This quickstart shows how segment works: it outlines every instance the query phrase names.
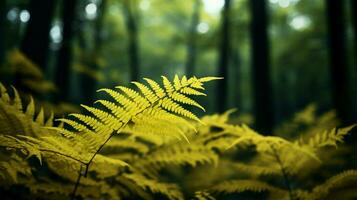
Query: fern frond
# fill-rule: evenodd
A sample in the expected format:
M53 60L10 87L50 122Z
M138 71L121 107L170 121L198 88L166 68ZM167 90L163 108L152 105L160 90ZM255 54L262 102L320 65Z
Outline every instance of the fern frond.
M175 184L163 183L157 181L152 179L149 179L139 174L135 173L136 174L128 174L122 175L126 178L132 181L140 187L145 190L149 189L151 191L154 193L160 193L166 196L170 199L184 199L182 194L178 187Z
M238 163L238 162L233 164L234 169L239 173L244 173L252 175L254 177L272 175L280 175L281 172L279 167L276 163L276 165L271 165L263 166L257 165L253 163L246 164L244 163Z
M28 181L22 183L24 187L28 188L31 194L28 198L33 199L65 199L69 198L73 190L73 186L69 184L59 183L54 182L50 180L45 179L45 180L38 181L34 180ZM118 200L120 199L115 188L110 188L109 185L101 181L102 182L95 182L91 184L87 185L81 185L78 192L77 197L84 199L99 199L105 197L109 199Z
M140 91L146 99L148 101L152 103L156 102L158 99L158 98L152 90L150 89L145 85L141 83L137 82L132 82Z
M326 181L322 184L317 186L310 192L301 192L301 190L298 194L302 199L311 200L319 200L326 199L328 196L333 194L334 190L342 189L342 191L344 187L351 186L355 189L356 189L357 177L357 170L348 170L343 172L342 172L332 177Z
M5 102L3 103L8 103L10 102L10 98L8 93L7 92L6 88L5 87L2 83L0 83L0 87L1 101Z
M212 150L201 145L189 144L184 144L180 143L178 144L173 144L165 146L160 148L156 151L151 152L145 156L145 159L138 159L137 161L133 161L133 166L138 169L144 173L151 175L152 174L156 174L161 169L166 166L170 166L174 165L181 166L188 165L194 167L200 164L212 164L217 167L218 159L218 155Z
M244 125L242 126L242 130L246 134L242 136L235 141L233 143L230 147L232 147L236 145L244 144L248 143L256 145L256 148L259 153L267 153L272 152L272 147L279 149L284 148L289 148L295 151L300 152L304 154L314 160L318 162L322 162L320 160L315 153L316 152L311 151L311 149L302 147L282 138L274 136L263 136L257 133L248 127Z
M357 126L356 124L350 126L342 128L334 128L330 130L326 130L320 133L316 134L312 137L305 143L301 138L297 143L302 146L306 145L310 147L311 148L316 149L321 148L327 146L332 146L337 147L337 142L343 143L343 139L353 128Z
M144 155L149 152L150 149L149 146L142 143L133 139L130 138L123 140L124 139L114 138L107 143L105 147L103 147L102 154L111 154L125 150L133 150L140 155Z
M196 191L194 194L194 198L192 199L203 200L214 200L217 199L213 197L209 192L205 191Z
M44 128L48 134L37 137L23 136L10 136L0 135L0 145L6 148L20 150L26 157L35 156L41 161L45 161L50 169L72 183L76 181L75 174L81 169L80 165L85 165L85 172L80 174L86 176L81 179L81 184L88 185L95 184L87 176L87 172L95 174L96 178L103 179L119 174L121 169L129 166L124 161L100 155L98 153L114 134L126 130L139 130L143 132L157 132L161 135L182 138L188 141L186 130L196 130L191 124L191 120L200 121L196 115L184 108L184 104L203 108L186 94L191 93L195 95L193 91L204 93L198 90L204 90L203 83L208 79L189 78L183 77L180 81L177 77L173 84L165 77L163 77L163 87L151 79L145 79L150 87L138 83L134 84L139 88L140 92L118 85L117 90L105 89L98 90L111 96L112 100L102 100L96 101L104 106L98 107L81 105L90 114L70 114L68 118L58 119L64 126ZM170 159L167 163L196 165L201 162L217 163L217 155L208 149L192 146L185 143L186 147L179 147L165 156ZM173 199L183 199L182 195L175 185L161 183L153 179L148 179L141 175L135 174L124 174L125 178L131 181L143 189L148 189L155 193L162 193ZM39 124L42 129L44 124L52 124L45 120L43 109L36 116L34 102L31 98L23 117L31 120L27 125ZM14 108L19 109L18 100L15 93L16 106L12 105L11 99L4 88L0 87L2 104L9 104ZM166 162L162 155L150 153L153 157L157 166ZM105 166L109 169L104 172L97 172L101 166ZM130 145L144 152L143 147ZM177 156L176 160L170 158L174 152Z
M0 182L2 186L7 185L9 185L19 183L18 176L20 173L23 177L24 176L30 177L32 175L31 170L31 169L28 163L24 161L21 158L14 154L13 154L9 157L12 158L6 161L0 161Z
M20 111L22 111L23 107L21 99L19 94L15 87L12 86L12 89L14 93L13 104L16 109Z
M24 106L18 93L16 89L12 86L13 95L11 98L5 87L0 83L0 90L1 94L0 99L0 134L9 135L13 135L17 134L33 136L41 136L46 134L46 130L42 127L46 123L50 125L53 118L52 114L49 119L45 119L44 114L45 113L43 108L39 108L39 112L36 116L35 109L36 111L34 101L32 97L30 97L30 101L26 107L25 111L22 110Z
M98 90L106 93L114 99L115 103L110 101L102 100L96 101L107 108L107 111L82 105L87 110L96 117L94 118L85 115L73 114L72 115L80 120L85 126L80 127L72 121L62 120L64 122L75 128L78 131L88 131L83 128L90 126L94 132L116 132L130 122L134 122L133 127L137 125L142 127L147 126L157 129L162 129L169 133L171 129L175 130L174 122L170 124L172 128L160 122L176 116L175 120L182 123L184 118L199 121L198 117L187 109L183 108L181 104L186 104L202 108L197 102L188 97L183 91L186 89L204 89L201 84L210 80L214 80L214 78L204 79L190 78L188 81L185 77L180 81L176 78L174 85L165 77L163 76L164 89L156 82L147 78L143 79L149 84L150 88L138 82L133 82L139 89L141 93L137 92L132 89L120 86L116 87L121 91L117 91L110 89L102 89ZM173 133L177 135L174 137L181 137L186 138L181 130L177 129ZM147 117L156 118L155 123L150 122Z
M272 186L269 184L261 181L255 180L233 180L229 181L225 181L214 186L210 188L210 191L217 193L229 194L236 193L241 193L246 191L257 192L265 192L276 193L275 196L279 196L280 198L278 199L288 199L288 192L282 189Z

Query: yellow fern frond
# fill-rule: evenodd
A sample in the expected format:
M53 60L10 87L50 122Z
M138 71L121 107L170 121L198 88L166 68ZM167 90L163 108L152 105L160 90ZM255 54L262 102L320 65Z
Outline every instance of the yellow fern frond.
M216 193L222 193L226 194L239 193L247 191L258 192L265 192L276 193L275 196L279 196L279 199L288 199L289 196L287 191L284 190L270 185L270 184L261 181L255 180L232 180L230 181L226 181L218 184L210 188L210 191L212 191Z
M352 186L352 187L354 191L356 190L357 176L357 170L349 170L342 172L332 177L322 184L317 186L310 192L301 192L301 190L298 194L302 199L309 200L318 200L327 199L328 196L333 194L335 190L347 188L347 186ZM356 192L354 196L355 198L356 196Z
M132 181L142 188L142 189L146 190L148 189L154 193L160 193L165 195L170 199L176 199L181 200L179 199L184 199L182 194L179 189L175 184L162 183L152 179L149 179L141 175L137 174L125 174L124 177Z
M181 166L188 165L194 167L200 164L211 164L217 167L218 161L218 155L212 150L201 145L197 145L193 144L192 145L185 143L180 143L176 144L173 144L162 147L156 151L151 152L145 155L145 159L139 159L132 164L138 169L145 173L151 174L155 174L162 168L166 166L173 165Z
M334 128L330 130L326 130L320 133L316 134L305 143L301 138L297 143L302 146L306 145L314 149L320 148L326 146L332 146L337 147L337 142L343 143L343 139L353 128L357 126L356 124L350 126L342 128Z
M218 79L213 77L198 79L194 77L187 80L185 77L180 81L176 75L173 85L166 77L162 76L164 89L156 82L147 78L143 79L149 84L150 88L138 82L133 82L139 89L141 93L137 92L132 89L120 86L115 87L121 91L117 91L110 89L102 89L98 90L106 93L114 99L115 103L105 100L96 101L101 104L109 110L105 110L81 105L92 114L96 118L80 114L74 114L70 115L80 120L81 122L74 123L74 121L62 120L62 122L66 123L73 127L78 131L88 131L87 127L91 127L91 131L96 133L113 132L117 132L122 129L124 125L131 124L130 128L143 129L146 127L149 130L162 130L162 132L172 132L175 137L187 139L183 131L181 130L184 123L182 119L188 119L200 121L198 117L180 104L186 104L198 107L204 109L197 102L187 96L188 95L187 91L196 91L196 89L203 89L203 82ZM167 122L174 119L169 125ZM79 123L86 126L78 126ZM179 127L175 123L181 124Z
M194 198L192 199L203 200L214 200L217 199L213 197L209 192L205 191L196 191L194 194Z
M98 178L112 177L119 173L120 168L127 166L125 162L119 159L110 158L97 154L115 133L119 133L123 130L138 130L144 133L158 133L163 136L170 136L189 141L186 135L187 130L194 131L195 127L191 125L191 120L200 121L198 117L182 105L184 104L202 108L197 102L187 96L191 95L203 94L203 83L206 79L189 78L184 77L180 80L176 77L173 84L165 77L163 77L163 87L151 79L145 79L149 86L134 82L138 88L139 92L127 87L118 86L116 90L103 88L97 91L104 92L110 96L113 100L99 100L95 102L103 105L99 107L82 105L88 114L73 113L67 118L57 119L65 126L51 127L45 130L50 134L40 137L18 136L17 137L0 135L0 146L12 149L20 149L27 157L36 156L40 161L45 160L51 170L57 170L55 173L72 182L76 181L75 174L81 169L80 165L85 166L82 182L90 184L90 180L86 177L88 172L94 171ZM180 144L167 155L159 155L160 153L150 153L157 167L159 163L188 164L194 166L202 162L217 163L217 155L210 149L192 146L185 142L180 148ZM127 177L143 189L148 189L155 193L162 193L173 199L182 199L182 195L175 185L164 184L148 179L136 173L130 174L126 173ZM32 98L24 113L31 122L41 125L52 123L45 120L43 109L36 116L34 100ZM0 86L1 92L1 103L8 104L16 101L16 106L10 105L14 108L19 109L19 101L15 95L15 100L12 102L5 89ZM100 173L96 172L98 166L108 166L110 170ZM131 145L131 147L136 148L140 151L149 153L144 147L139 145ZM176 153L176 159L171 156ZM121 143L124 147L129 144ZM161 157L168 157L168 161ZM93 165L93 170L88 168ZM60 170L55 168L60 166ZM61 159L53 159L57 157Z

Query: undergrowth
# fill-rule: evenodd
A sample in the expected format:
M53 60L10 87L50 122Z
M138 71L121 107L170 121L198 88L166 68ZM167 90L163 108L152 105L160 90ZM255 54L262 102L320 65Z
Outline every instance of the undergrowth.
M309 106L290 121L277 128L272 136L261 135L244 123L231 124L230 121L241 121L230 116L233 110L200 118L192 112L190 108L204 109L192 96L205 96L203 84L220 78L212 77L198 78L174 77L173 82L163 76L161 85L150 79L145 79L146 84L133 82L134 88L119 86L114 89L103 88L97 91L108 94L109 99L98 99L93 106L82 105L84 113L73 113L64 118L54 120L53 114L35 106L33 99L25 107L16 89L8 90L1 84L0 115L0 169L1 189L5 197L21 199L190 199L296 199L352 199L357 197L357 170L351 169L343 171L332 176L327 167L342 165L344 161L342 154L349 149L342 147L336 149L355 125L337 128L338 124L334 112L329 112L317 117L314 106Z

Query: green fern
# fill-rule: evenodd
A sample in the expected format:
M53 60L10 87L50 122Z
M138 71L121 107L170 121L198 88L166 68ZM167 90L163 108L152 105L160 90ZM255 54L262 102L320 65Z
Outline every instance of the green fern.
M352 186L353 191L354 191L350 197L352 199L357 197L356 187L357 179L357 170L348 170L343 172L342 172L332 177L325 182L320 185L316 186L311 192L301 191L301 190L297 193L300 198L307 200L318 200L327 199L329 195L331 195L337 191L333 191L339 189L343 192L339 193L343 195L343 193L347 187L348 186ZM341 198L342 200L342 195L337 195L336 198Z
M274 196L279 198L280 199L289 199L289 197L288 192L282 189L275 187L271 186L270 184L255 180L233 180L229 181L226 181L212 187L210 190L216 193L227 193L225 194L234 193L239 193L247 191L258 192L268 192L272 194Z
M195 127L190 124L191 120L200 122L199 118L181 105L185 104L190 105L203 109L198 103L187 96L192 95L204 95L202 86L204 82L217 79L213 77L201 78L179 79L176 75L173 83L163 76L163 88L157 83L150 79L145 79L150 87L140 83L134 83L138 88L140 93L125 87L117 87L120 91L105 89L98 90L108 93L114 101L98 100L99 107L92 107L81 105L91 114L71 114L70 118L57 120L63 124L53 128L51 123L45 123L42 109L32 122L35 112L33 100L28 106L24 114L20 108L21 102L16 93L13 101L2 87L1 99L12 108L16 107L18 109L15 115L24 115L27 120L24 124L29 125L38 124L41 130L46 130L47 134L38 135L36 130L33 138L27 134L14 136L10 135L0 135L0 145L9 149L19 149L26 157L35 156L41 161L45 161L50 169L72 183L77 182L75 175L79 171L81 183L84 187L92 182L88 174L95 172L94 178L102 180L120 175L120 181L126 182L128 188L137 188L129 191L150 189L148 191L162 193L171 198L181 199L180 192L172 193L170 184L148 179L145 186L144 176L137 172L133 173L132 169L122 175L124 169L128 164L119 159L115 159L97 154L111 138L121 131L137 132L145 130L148 135L155 134L159 137L170 137L188 140L185 134L187 130L195 131ZM133 142L128 138L123 141L109 144L108 148L128 148L134 148L146 154L149 148ZM104 172L100 171L104 166L109 169ZM27 181L22 184L30 186ZM84 169L78 164L85 165ZM122 194L129 194L127 190ZM51 127L43 129L46 125ZM62 128L64 123L66 128ZM142 194L147 193L142 190Z
M215 199L209 192L205 191L196 191L194 195L194 198L192 199L197 200L215 200Z
M311 148L316 149L321 148L327 146L332 146L337 147L337 142L343 143L343 139L355 126L356 128L356 124L347 127L336 129L338 128L334 128L330 130L326 130L318 133L316 134L305 142L301 139L298 142L300 146L302 146L306 145Z
M111 96L110 100L99 99L94 106L81 105L87 113L72 114L67 118L59 119L61 125L53 127L52 116L46 119L44 109L36 109L32 99L25 110L16 89L11 96L0 83L0 146L4 147L0 153L0 185L7 188L18 185L29 189L30 198L39 198L62 199L73 194L73 185L77 185L75 194L84 199L155 199L163 196L169 199L184 199L188 194L195 199L212 199L234 193L239 194L249 192L261 193L269 199L322 199L345 195L354 196L353 190L357 175L353 169L332 178L311 190L305 189L313 187L314 181L306 181L325 161L321 157L322 148L337 146L354 126L336 129L324 125L332 116L319 120L315 115L302 114L297 115L298 121L315 127L307 127L300 139L292 141L278 136L263 136L244 124L234 125L228 123L232 109L221 115L206 116L200 119L188 109L188 105L204 110L191 96L203 95L203 83L217 78L180 78L176 75L172 82L163 76L162 86L150 79L145 79L147 85L137 82L133 82L137 90L120 86L116 90L106 89L98 90ZM21 159L20 155L26 158L36 157L42 165L35 166L28 160ZM49 174L37 175L32 174L37 170L44 171ZM165 174L161 172L169 172L170 182ZM299 188L305 180L304 190Z

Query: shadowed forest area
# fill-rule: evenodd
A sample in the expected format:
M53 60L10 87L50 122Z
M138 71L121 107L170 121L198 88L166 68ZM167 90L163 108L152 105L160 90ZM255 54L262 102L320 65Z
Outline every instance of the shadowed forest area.
M89 0L0 0L0 17L0 192L5 199L291 199L357 199L357 133L354 127L357 121L357 2L352 0Z

